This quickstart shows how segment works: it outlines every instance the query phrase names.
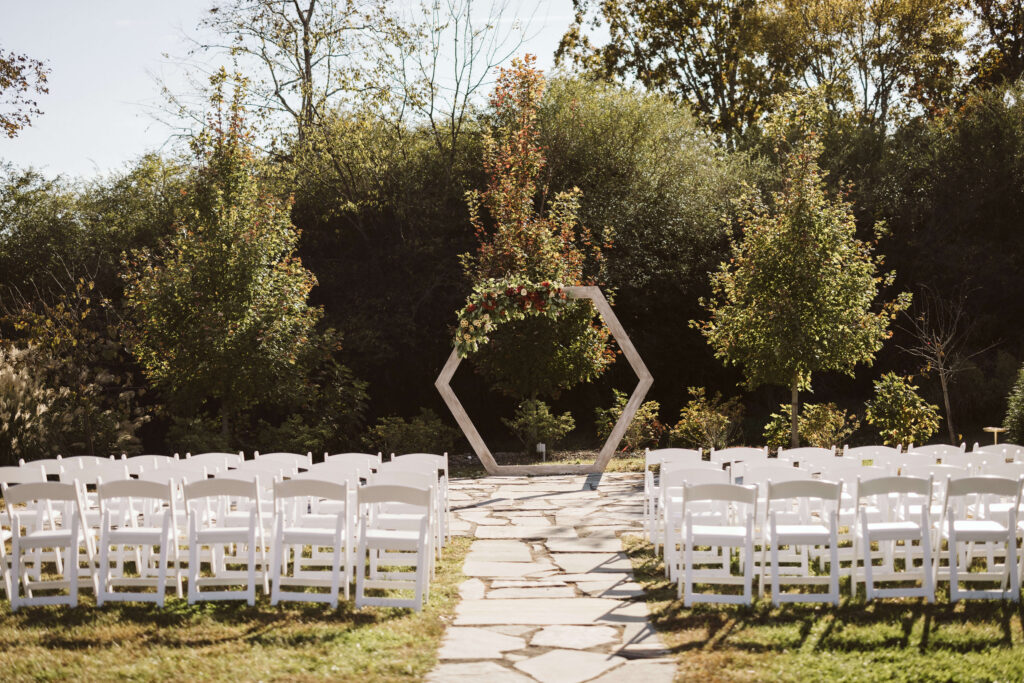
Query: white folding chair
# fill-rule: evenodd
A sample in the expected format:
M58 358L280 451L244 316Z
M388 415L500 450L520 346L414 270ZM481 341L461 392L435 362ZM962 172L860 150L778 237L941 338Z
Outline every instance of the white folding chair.
M351 488L359 485L360 481L368 479L373 471L366 465L357 461L335 460L315 464L306 472L299 474L297 478L308 478L339 483L348 482Z
M809 447L802 447L786 449L780 448L777 454L777 458L789 460L797 467L808 470L814 473L819 473L835 463L837 459L835 445L831 448Z
M772 603L777 605L783 602L829 602L838 606L839 597L838 515L841 495L842 483L816 480L785 481L776 483L769 480L767 484L765 537L762 546L762 559L761 594L766 588L765 573L770 573ZM828 576L810 575L809 551L813 546L828 547L830 559ZM795 593L782 593L783 576L787 585L827 585L826 593L799 592ZM785 545L792 548L784 560L780 551ZM801 555L798 547L806 547L808 551Z
M47 477L58 477L64 465L60 458L49 458L29 461L19 458L19 466L23 467L27 465L42 467Z
M376 454L349 452L333 454L324 453L324 463L339 461L358 461L374 472L383 460L380 451Z
M74 484L53 482L35 482L9 486L0 484L11 530L11 586L9 596L12 612L23 606L67 604L74 607L78 604L79 564L79 532L78 493ZM42 578L43 549L51 549L56 556L55 574L60 575L59 579ZM37 596L35 591L67 590L67 594ZM52 514L39 514L42 509L54 510ZM59 553L63 549L66 556L60 561Z
M971 476L979 475L982 476L986 474L985 469L988 465L1001 464L1012 464L1012 458L1008 461L1001 453L997 454L984 451L973 451L942 457L941 464L965 468L969 471Z
M907 451L907 456L911 457L915 455L925 455L937 458L939 461L943 461L947 458L964 454L966 451L966 443L962 442L959 446L944 444L937 444L921 446L915 446L911 449Z
M730 484L730 475L726 470L703 467L694 467L682 464L667 467L660 474L660 496L658 504L660 521L658 528L661 543L664 548L665 571L670 580L676 581L681 560L679 544L681 540L683 487L688 484ZM721 563L725 561L720 553L703 554L699 559L705 565L715 562ZM691 512L701 512L708 516L715 516L718 511L708 506L701 510L697 504L690 507Z
M364 481L368 481L372 474L368 467L356 460L338 460L314 464L311 469L296 476L296 480L310 480L323 481L346 486L348 492L349 500L343 503L325 499L318 502L318 509L321 515L334 515L340 512L348 512L353 530L358 524L356 491ZM309 562L321 562L325 557L314 548ZM355 561L356 548L354 541L348 544L351 564Z
M440 541L443 546L450 538L450 507L448 499L448 490L449 472L448 453L446 452L442 455L426 453L412 453L400 455L392 454L390 462L400 465L410 465L414 463L418 466L425 467L430 466L434 467L437 473L437 493L439 504L437 515L437 521L440 527Z
M260 453L259 451L254 451L254 460L249 462L267 463L272 462L284 464L297 470L308 470L313 464L312 452L308 452L304 454L285 452Z
M96 577L95 566L97 559L97 546L100 529L101 515L97 496L95 490L100 483L128 480L130 478L125 461L113 459L80 460L76 462L74 458L65 458L60 462L67 463L60 471L59 477L61 482L74 484L79 492L80 533L85 546L88 567L81 570L81 576Z
M177 596L182 598L178 538L175 495L171 485L145 481L124 480L98 484L97 493L102 516L99 541L99 577L96 597L98 607L109 601L131 601L154 602L160 606L164 605L168 574L172 574ZM137 577L124 576L123 564L130 559L134 559ZM116 591L117 587L138 588L154 588L156 592L132 591ZM116 573L112 574L110 550L112 546L118 549L114 557ZM175 566L174 571L169 567L172 560Z
M337 607L339 588L343 587L345 600L349 598L349 584L352 574L352 517L348 509L349 493L347 485L309 479L276 482L274 489L275 521L271 571L271 605L277 605L281 600L330 603L332 607ZM328 588L328 593L286 590L282 586L299 586L309 588ZM319 508L324 501L335 503L334 512L326 514ZM311 555L306 562L302 561L306 546L311 546ZM330 548L330 562L316 559L327 555L326 548ZM294 569L289 576L289 564Z
M854 458L860 460L862 464L872 464L876 466L898 466L901 459L902 449L899 447L893 447L877 445L871 445L852 448L844 446L842 457L847 458Z
M1008 599L1014 602L1019 601L1020 581L1017 564L1017 517L1021 499L1021 480L996 477L968 477L947 481L940 530L948 545L948 565L941 574L936 562L936 572L939 578L948 578L951 604L963 599ZM1000 582L999 590L960 588L960 582L967 584L986 582ZM969 565L977 560L986 563L982 571L975 571ZM976 544L984 544L986 553L977 553ZM992 510L993 504L999 504L999 511ZM1003 556L1003 563L995 561L998 556Z
M658 513L657 506L659 495L659 489L652 468L656 466L660 469L666 463L681 463L691 465L695 465L703 462L702 451L698 449L672 448L656 449L652 450L648 448L645 452L644 483L644 530L648 539L653 541Z
M854 559L851 572L851 595L856 596L858 582L864 582L868 602L877 598L902 597L925 597L929 603L934 602L934 586L932 536L933 529L930 514L933 479L899 476L878 478L856 482L856 505L859 517L854 538ZM897 543L903 543L904 552L904 570L896 571ZM872 544L878 544L882 562L881 566L875 566ZM876 588L876 582L899 582L905 585L888 588ZM858 550L863 560L863 580L858 574ZM905 586L906 582L920 580L920 586ZM918 556L922 560L919 569L915 571L915 560ZM917 553L911 552L913 544L917 544Z
M44 482L48 481L43 466L30 464L19 466L0 466L0 486L9 486L18 484ZM10 572L9 559L6 549L6 544L11 540L13 533L6 514L0 523L0 576L5 595L9 597L12 593L12 585ZM22 523L29 527L36 526L39 511L32 511L25 509L22 514Z
M188 512L189 536L188 599L190 605L200 600L246 600L250 606L255 604L257 559L256 554L259 549L263 566L266 566L265 547L262 537L262 520L258 482L239 479L218 478L194 482L184 486L184 496ZM209 547L209 576L200 576L201 551L202 547ZM224 555L231 555L242 567L241 571L228 569ZM246 519L244 523L229 523L232 511L241 511ZM203 591L203 587L223 587L237 585L244 583L243 590L231 589ZM246 556L241 555L241 547L245 548ZM229 552L232 547L238 548L235 553ZM264 590L266 590L266 577L264 573Z
M438 500L436 471L432 469L424 469L411 465L394 465L385 462L379 470L369 478L368 483L374 485L392 485L428 489L431 493L433 504L433 511L431 515L432 545L438 559L442 556L441 545L442 541L441 528L437 518L442 507ZM389 524L402 526L407 529L417 529L423 512L416 506L403 506L398 504L380 505L377 514L382 518L386 518Z
M719 450L711 447L709 458L711 462L722 465L748 461L757 461L766 460L769 456L769 451L767 446L762 448L744 447L731 447Z
M757 495L757 487L729 484L693 484L684 486L682 497L683 531L681 540L682 550L682 569L679 573L678 591L688 608L695 602L744 604L752 604L754 523ZM744 591L740 595L695 591L695 583L714 585L742 585ZM696 547L709 547L725 560L707 568L699 568ZM733 576L731 569L731 551L734 547L738 550L742 576ZM713 514L707 514L707 507L717 511Z
M64 456L57 455L57 458L60 459L64 467L68 468L73 467L86 467L98 465L102 465L111 461L115 460L113 455L105 457L90 455Z
M186 460L194 464L203 464L211 474L221 471L236 468L244 462L244 453L240 451L236 453L218 452L208 452L196 454L186 453Z
M369 605L413 608L418 612L429 595L429 580L432 572L434 553L432 546L431 518L434 507L433 492L428 489L388 485L370 485L360 488L357 494L360 518L355 603L357 607ZM396 504L417 509L422 513L417 529L409 529L389 523L387 516L374 514L377 507ZM413 598L367 596L366 589L413 590ZM391 567L415 567L413 572L403 571L379 572L380 560L384 557L393 557ZM369 553L371 568L376 556L378 571L376 576L367 576L366 559Z
M144 455L127 456L122 455L121 461L127 466L129 475L138 476L144 472L148 472L165 467L177 460L177 454L173 456L154 454L146 454Z

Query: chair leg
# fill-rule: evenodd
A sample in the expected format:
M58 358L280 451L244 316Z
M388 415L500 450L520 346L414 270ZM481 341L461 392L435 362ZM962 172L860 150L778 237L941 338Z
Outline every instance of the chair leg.
M341 569L342 541L337 535L335 538L335 546L333 550L332 572L332 576L330 592L332 609L336 609L338 605L338 599Z
M164 534L164 540L161 544L158 562L157 592L158 594L157 603L161 608L164 607L166 595L166 587L168 568L169 549L166 540L168 534Z
M256 536L254 532L250 532L249 541L247 552L248 566L247 576L248 584L246 593L247 599L247 603L250 607L255 605L256 573Z
M935 591L933 567L932 565L934 560L932 555L930 535L929 529L925 528L921 536L922 552L922 569L924 573L923 580L927 602L932 605L935 601Z
M104 533L101 533L101 542L99 562L99 576L96 594L96 603L99 608L106 602L109 583L109 545Z
M773 605L779 605L778 599L780 592L779 571L778 562L779 548L777 538L772 538L770 542L771 546L770 552L771 556L771 579L772 601Z
M187 577L188 604L194 604L199 598L199 593L197 583L199 576L199 544L193 533L189 546L189 563Z
M839 577L840 573L838 549L838 541L837 530L833 526L830 542L830 591L834 606L838 606L840 601L839 584Z
M1017 557L1016 529L1012 526L1009 531L1009 536L1007 546L1007 554L1005 560L1006 569L1010 576L1010 600L1013 602L1018 602L1020 598L1020 586L1019 575L1016 571Z
M357 608L361 606L364 598L364 590L365 574L367 570L366 563L366 545L365 540L361 538L358 544L358 549L355 566L356 576L356 593L355 600Z
M283 530L279 524L275 530L275 543L272 551L270 604L274 606L279 605L281 587L283 555L288 552L283 542Z
M689 607L693 601L693 547L692 538L687 537L684 551L685 553L685 566L682 571L683 576L679 577L684 580L684 606Z
M745 547L745 557L742 558L744 565L744 594L745 603L749 605L753 602L752 593L753 567L753 537L752 528L748 528L748 532Z
M67 561L66 568L69 568L69 605L75 608L78 604L78 590L79 546L73 539L67 551Z
M956 546L955 535L952 528L950 528L948 541L949 547L949 566L950 602L954 603L958 601L959 597L958 572L958 555Z

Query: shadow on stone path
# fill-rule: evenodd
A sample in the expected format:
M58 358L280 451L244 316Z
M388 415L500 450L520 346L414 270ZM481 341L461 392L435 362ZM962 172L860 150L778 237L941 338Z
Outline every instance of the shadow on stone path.
M618 536L624 532L642 532L642 477L638 474L609 473L600 477L580 475L533 477L494 477L453 480L449 488L454 533L476 538L462 568L467 579L460 587L461 601L439 652L440 663L426 680L441 683L464 681L565 683L637 681L656 683L673 681L676 666L649 623L647 609Z

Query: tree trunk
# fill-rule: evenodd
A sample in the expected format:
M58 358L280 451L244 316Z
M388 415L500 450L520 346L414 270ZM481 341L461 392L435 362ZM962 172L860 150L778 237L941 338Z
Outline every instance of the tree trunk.
M798 394L798 381L795 377L791 386L791 448L797 448L799 445L798 422L799 399Z
M949 443L953 445L957 445L957 441L952 417L948 387L948 379L945 374L939 372L940 380L944 401L945 413L950 442Z

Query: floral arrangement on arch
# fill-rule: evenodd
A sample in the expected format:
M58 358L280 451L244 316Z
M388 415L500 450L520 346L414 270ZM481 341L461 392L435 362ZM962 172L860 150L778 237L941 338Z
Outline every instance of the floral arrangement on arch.
M569 301L562 285L547 280L537 283L521 278L506 277L499 279L486 279L475 285L464 307L458 311L458 325L456 333L456 349L460 358L465 358L479 349L481 345L488 343L490 334L502 324L514 320L522 320L529 316L541 316L556 320Z

